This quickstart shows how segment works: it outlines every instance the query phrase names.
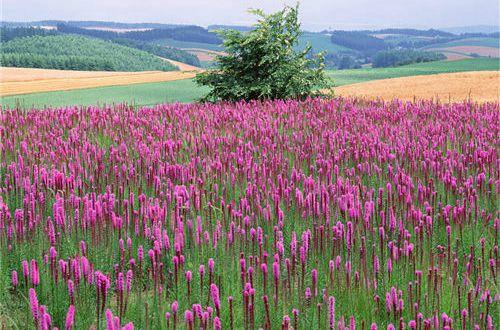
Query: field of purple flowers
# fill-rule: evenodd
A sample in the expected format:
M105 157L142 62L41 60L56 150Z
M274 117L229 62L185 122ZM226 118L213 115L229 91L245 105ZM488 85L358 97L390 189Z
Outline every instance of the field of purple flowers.
M192 329L496 329L500 323L499 265L500 104L379 103L345 99L326 100L312 99L304 101L282 101L227 104L174 104L136 109L127 106L0 111L0 327L23 329Z

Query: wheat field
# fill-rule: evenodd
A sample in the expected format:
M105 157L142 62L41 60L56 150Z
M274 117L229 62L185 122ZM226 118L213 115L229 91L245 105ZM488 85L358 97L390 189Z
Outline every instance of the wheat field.
M378 80L341 86L334 89L334 94L339 96L352 97L362 97L370 99L381 99L385 101L395 99L407 100L422 99L430 99L439 100L443 102L459 102L469 98L474 101L481 102L500 102L500 71L482 71L475 72L445 73L432 75L404 77Z

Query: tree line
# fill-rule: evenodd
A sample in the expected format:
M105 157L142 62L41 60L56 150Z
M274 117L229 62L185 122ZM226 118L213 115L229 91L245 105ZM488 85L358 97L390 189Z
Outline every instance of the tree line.
M423 51L408 49L391 49L393 50L380 51L374 56L372 66L375 67L392 67L399 66L416 63L435 61L447 59L445 58L447 57L440 53Z
M10 28L4 26L0 28L0 39L2 43L7 42L14 39L19 38L38 35L39 36L46 36L53 35L57 34L58 31L39 28L31 27L26 27Z
M71 33L90 36L102 39L130 39L148 42L155 40L164 39L168 38L180 41L196 42L212 44L221 44L222 40L215 34L199 26L181 26L165 29L153 29L142 31L136 31L120 32L103 30L87 29L65 24L58 24L56 29L60 32L65 33Z

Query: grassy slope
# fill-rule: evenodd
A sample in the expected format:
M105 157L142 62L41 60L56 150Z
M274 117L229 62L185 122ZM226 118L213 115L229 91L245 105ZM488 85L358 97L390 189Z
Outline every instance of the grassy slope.
M85 105L125 102L140 105L148 105L165 102L191 102L200 97L206 91L189 80L182 80L170 82L141 84L77 90L34 94L6 97L2 99L2 104L6 107L13 107L18 103L23 107L63 106L72 104ZM469 60L434 62L409 65L396 68L374 68L336 71L327 71L334 80L335 85L338 86L372 80L407 76L466 71L500 70L498 59L471 59Z
M299 44L298 48L301 49L305 48L307 44L311 45L314 52L317 53L322 51L326 51L329 53L333 53L341 51L355 51L351 49L332 43L329 36L325 34L317 33L311 33L307 32L302 35L299 40Z

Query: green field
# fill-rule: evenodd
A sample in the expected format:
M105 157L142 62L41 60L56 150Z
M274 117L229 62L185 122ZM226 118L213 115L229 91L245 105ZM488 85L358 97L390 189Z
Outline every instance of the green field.
M196 100L205 93L206 89L199 87L191 80L176 81L157 83L137 84L125 86L116 86L97 88L21 95L2 98L2 106L8 108L18 105L23 108L51 106L107 104L123 102L138 105L149 105L168 102L191 102ZM452 72L471 71L500 70L500 63L498 59L479 58L456 61L444 61L414 64L395 68L374 68L328 71L328 75L333 79L336 86L351 84L372 80L418 75L423 75Z
M329 35L319 33L315 33L305 32L300 36L298 48L303 49L309 44L311 45L314 52L318 53L322 51L326 51L329 53L335 53L341 51L348 51L355 52L354 50L332 43Z
M499 59L489 58L478 58L476 59L470 59L455 61L441 61L413 64L405 66L389 68L369 68L346 70L341 70L329 71L329 75L333 78L336 86L340 86L350 84L373 80L401 77L410 76L469 71L477 71L500 70L500 63Z
M446 47L465 46L478 46L489 47L500 48L500 39L496 38L468 38L466 39L462 39L445 43L441 43L428 46L423 48L442 48Z
M195 101L205 93L207 89L197 86L191 79L166 82L139 84L73 90L69 91L60 91L39 93L5 97L1 99L2 108L10 108L18 106L22 108L41 108L51 106L57 107L71 105L89 105L121 103L125 103L137 105L151 105L161 103L184 102L191 102Z

